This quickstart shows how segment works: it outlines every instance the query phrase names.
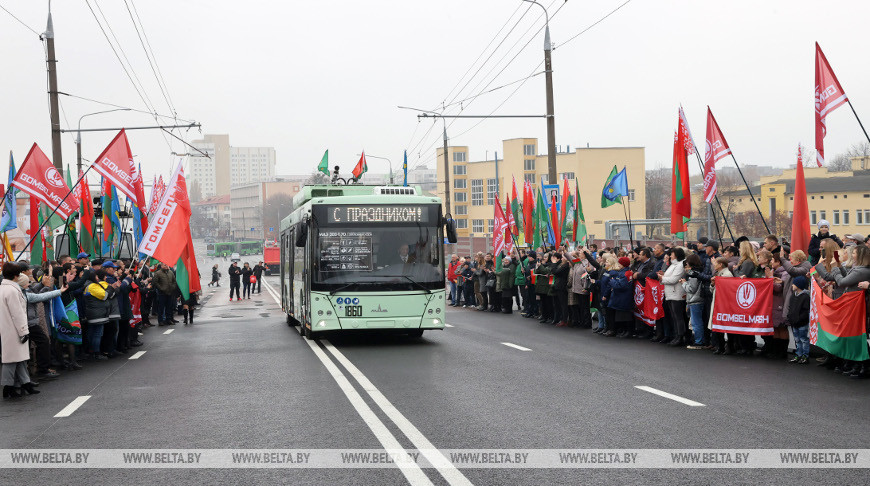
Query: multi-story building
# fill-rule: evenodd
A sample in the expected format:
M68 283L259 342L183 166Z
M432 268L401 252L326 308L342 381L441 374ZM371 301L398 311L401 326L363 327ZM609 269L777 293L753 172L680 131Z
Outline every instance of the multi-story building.
M219 195L228 195L232 186L275 179L276 157L275 149L271 147L234 147L230 145L229 135L224 134L220 135L208 134L201 140L193 141L192 145L209 156L189 155L187 177L192 200L196 201Z
M494 223L494 201L497 194L503 206L507 195L511 192L512 179L516 181L519 197L525 180L532 182L537 190L542 180L548 184L548 155L538 155L538 140L534 138L503 140L503 157L496 160L469 161L467 146L448 147L448 158L450 174L451 208L460 237L492 235ZM645 171L645 152L643 147L610 147L606 148L582 148L557 154L556 161L560 187L566 177L573 194L576 177L579 185L588 235L592 238L604 238L607 221L626 220L626 211L629 207L634 218L644 219L646 212ZM605 181L615 165L619 170L626 167L630 201L625 206L618 204L602 209L600 202ZM443 181L443 148L437 150L437 181ZM444 184L439 182L437 186L437 196L444 198Z
M304 186L304 180L282 180L280 181L261 182L239 185L231 188L230 193L231 235L236 239L276 239L278 232L277 223L293 210L288 204L284 207L271 207L270 198L277 194L287 195L287 202ZM266 226L264 222L271 219L270 226Z
M230 170L231 174L230 181L232 186L272 180L275 176L276 160L276 153L274 148L270 147L230 147Z
M829 172L826 167L804 167L811 228L806 229L812 233L817 232L817 221L826 220L830 223L830 233L840 236L857 233L866 236L870 229L870 157L852 157L852 171ZM791 168L778 175L761 177L759 184L751 187L752 198L743 186L731 188L719 188L719 199L727 216L735 218L742 214L757 214L756 203L769 224L778 215L787 215L787 223L774 226L771 230L786 238L790 237L791 226L794 204L794 191L796 168ZM756 224L754 228L742 228L751 237L761 238L767 234L763 225ZM693 203L697 208L704 203L699 190L693 196Z
M230 195L223 195L219 196L214 196L192 204L192 210L202 219L198 220L205 226L205 234L224 236L228 235L230 231L231 216L230 203Z

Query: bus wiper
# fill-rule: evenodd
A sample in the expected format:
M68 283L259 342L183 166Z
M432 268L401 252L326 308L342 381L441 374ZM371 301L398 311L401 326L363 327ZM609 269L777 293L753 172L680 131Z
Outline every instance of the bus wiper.
M407 276L401 276L406 279L413 284L417 286L423 290L428 294L432 294L431 290L421 284Z
M330 291L329 294L330 296L335 294L336 293L350 288L354 286L359 285L360 282L352 282L345 285Z

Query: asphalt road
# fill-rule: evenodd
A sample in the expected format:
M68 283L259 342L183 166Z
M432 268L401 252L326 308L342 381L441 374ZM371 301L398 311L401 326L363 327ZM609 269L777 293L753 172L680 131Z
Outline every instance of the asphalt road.
M139 359L124 357L92 364L39 387L42 394L0 404L0 449L337 449L432 448L441 451L456 449L819 449L868 448L870 382L851 380L821 369L761 359L718 356L634 340L601 337L586 330L554 328L520 317L449 308L445 331L429 331L420 339L372 335L343 337L309 343L288 325L268 288L249 300L229 303L227 286L205 289L206 298L193 326L146 329ZM15 469L2 470L3 483L159 483L426 484L737 483L865 483L866 475L860 470L804 469L611 469L457 468L444 466L413 471L394 467L359 469ZM635 387L650 387L705 405L694 407ZM54 417L80 395L91 397L67 417ZM202 259L202 274L210 274L210 260Z

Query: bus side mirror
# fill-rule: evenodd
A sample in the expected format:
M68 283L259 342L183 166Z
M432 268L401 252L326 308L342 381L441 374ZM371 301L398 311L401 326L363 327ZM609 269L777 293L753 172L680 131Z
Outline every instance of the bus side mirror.
M305 247L307 241L308 229L307 223L304 221L297 224L297 229L296 234L297 234L295 243L296 247Z
M457 241L456 223L454 219L448 214L445 225L446 227L446 235L449 243L456 243Z

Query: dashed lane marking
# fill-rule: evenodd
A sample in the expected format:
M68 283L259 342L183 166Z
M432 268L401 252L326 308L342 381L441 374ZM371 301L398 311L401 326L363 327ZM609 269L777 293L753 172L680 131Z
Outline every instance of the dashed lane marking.
M174 330L175 329L170 329L165 331L162 333L165 335L171 334Z
M445 327L450 328L456 327L450 324L446 324L445 322Z
M513 348L523 351L531 351L531 349L511 343L507 342L502 342L503 345Z
M89 394L85 396L80 396L76 398L68 405L53 417L58 418L69 417L73 413L91 397Z
M704 404L691 400L675 395L647 386L635 386L635 388L660 396L666 398L679 402L689 406L696 407L701 407L705 406Z
M128 360L136 360L138 359L146 353L146 351L139 351L137 352L128 358Z

